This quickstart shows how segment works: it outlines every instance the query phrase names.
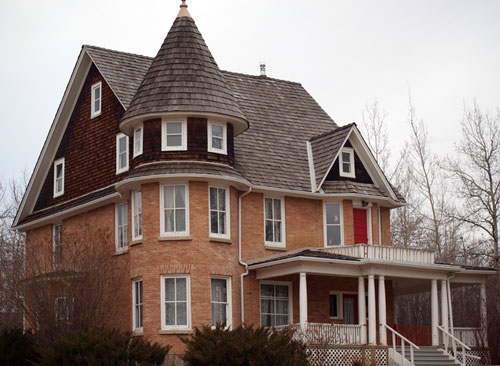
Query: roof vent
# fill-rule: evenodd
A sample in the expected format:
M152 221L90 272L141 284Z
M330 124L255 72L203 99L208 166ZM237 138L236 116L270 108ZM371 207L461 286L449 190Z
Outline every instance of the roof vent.
M260 75L262 76L266 76L266 64L263 62L261 62L260 65Z

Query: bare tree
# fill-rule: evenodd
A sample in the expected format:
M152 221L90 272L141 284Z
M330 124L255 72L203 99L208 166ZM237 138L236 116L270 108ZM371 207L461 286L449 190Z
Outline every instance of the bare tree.
M472 108L465 108L462 124L462 139L456 146L457 157L448 158L446 168L457 181L456 190L458 197L462 199L463 203L459 214L454 214L457 218L486 234L489 239L493 253L493 261L495 266L499 266L499 238L500 200L500 112L494 117L487 113L483 114L475 102Z
M391 153L388 144L388 135L385 120L387 113L385 110L380 108L377 99L372 102L365 104L365 108L362 113L362 122L360 128L373 154L379 165L386 174L388 174Z

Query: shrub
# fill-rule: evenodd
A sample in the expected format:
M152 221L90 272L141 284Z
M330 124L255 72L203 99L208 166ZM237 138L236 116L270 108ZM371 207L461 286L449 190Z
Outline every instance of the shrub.
M190 338L180 338L188 346L183 358L188 366L203 366L208 365L213 366L222 365L245 366L267 366L271 365L290 366L297 366L308 365L306 349L305 344L292 339L295 330L288 328L279 331L261 327L255 329L251 326L246 327L240 326L233 330L224 329L221 325L214 328L206 326L201 329L196 328L194 335Z
M4 330L0 336L0 365L19 366L31 366L37 359L37 353L35 349L32 334L29 332L24 333L21 329Z
M89 332L83 333L68 334L59 340L54 342L51 346L40 351L41 355L40 366L61 366L65 365L80 366L154 366L161 365L166 355L170 349L170 346L162 346L156 343L152 344L139 337L132 338L129 332L124 333L117 330L108 330L100 328L95 328Z

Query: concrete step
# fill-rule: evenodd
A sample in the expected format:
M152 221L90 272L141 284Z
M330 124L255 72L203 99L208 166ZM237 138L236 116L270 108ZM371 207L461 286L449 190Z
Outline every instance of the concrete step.
M460 364L453 360L449 355L445 354L443 350L436 347L423 346L418 350L414 350L414 362L416 366L459 366ZM410 360L410 347L405 347L405 358ZM397 352L402 353L401 345L395 348Z

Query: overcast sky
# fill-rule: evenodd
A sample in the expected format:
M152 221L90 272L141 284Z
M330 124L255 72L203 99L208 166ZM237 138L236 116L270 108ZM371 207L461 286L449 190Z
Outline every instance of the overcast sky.
M470 105L475 98L484 110L496 111L500 104L500 0L416 0L412 1L310 0L188 0L189 10L221 69L258 75L260 61L267 62L267 76L300 82L339 125L360 121L365 103L376 99L386 111L392 147L395 152L409 135L406 122L409 88L418 114L428 125L433 147L440 154L452 152L453 144L459 137L459 124L465 103ZM31 174L83 44L87 44L151 56L156 55L178 12L180 0L88 0L84 1L64 0L0 0L0 121L2 128L0 151L0 178L17 177L24 168Z

